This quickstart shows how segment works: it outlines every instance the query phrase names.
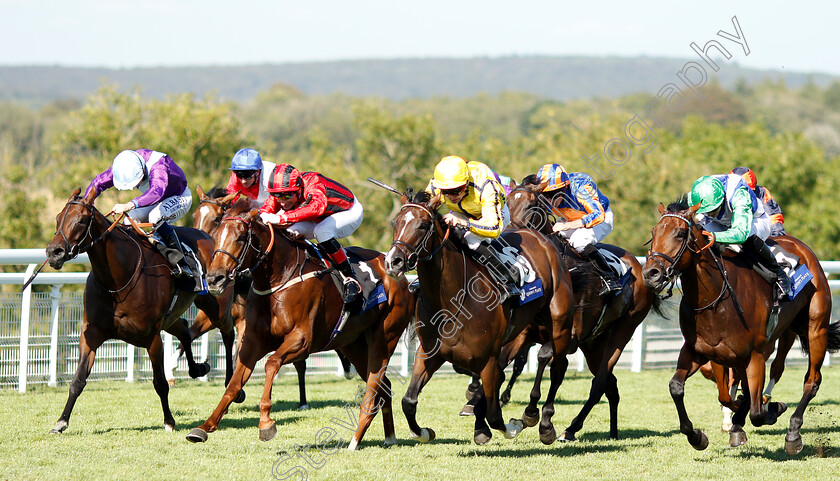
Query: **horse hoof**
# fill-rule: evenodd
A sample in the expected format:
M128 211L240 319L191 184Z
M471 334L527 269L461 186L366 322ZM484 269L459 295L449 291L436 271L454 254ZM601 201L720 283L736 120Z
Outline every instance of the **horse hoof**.
M311 409L309 408L311 407L307 404L305 403L300 405L299 405L297 409L299 411L303 411Z
M201 442L206 442L208 438L207 432L200 428L194 428L186 437L187 440L194 443Z
M539 421L539 417L530 415L526 412L522 415L522 420L524 424L525 427L532 427L536 425Z
M205 376L210 372L211 368L209 362L204 362L202 363L197 363L194 369L190 369L189 372L190 377L194 379Z
M242 403L246 399L246 395L244 390L240 390L233 402L238 403Z
M554 443L557 437L556 431L552 425L549 430L545 432L540 432L540 441L546 445L550 445Z
M168 432L172 432L175 430L175 426L173 422L171 425L170 423L165 423L164 426L165 431Z
M475 391L468 388L465 392L465 396L467 401L473 400L472 399L475 393Z
M500 402L501 406L505 406L510 400L511 395L509 391L504 391L500 397Z
M478 445L483 445L489 442L492 437L492 433L487 429L477 430L474 436L474 442Z
M473 416L474 414L474 406L469 404L465 404L458 415L462 416Z
M506 424L505 428L504 435L506 439L512 439L516 437L524 428L524 423L519 419L510 419L510 423Z
M273 423L269 428L261 429L259 436L260 440L265 442L269 441L274 438L277 432L276 425L277 424Z
M386 437L383 444L385 446L389 446L396 445L397 443L397 439L393 434L392 436Z
M695 433L699 438L697 443L691 443L692 447L699 451L705 450L708 447L709 443L708 437L702 431L698 429L699 430L695 430Z
M68 422L60 420L56 424L54 428L48 433L50 434L61 434L68 426Z
M785 446L785 450L788 455L792 456L797 454L801 452L804 446L802 441L801 436L797 435L795 439L792 440L786 439Z
M565 431L558 439L559 441L564 442L571 442L576 441L576 438L573 432Z
M430 428L421 428L421 433L418 435L412 432L411 434L411 438L425 444L431 441L435 438L435 432Z
M730 433L730 447L737 447L746 444L747 440L747 436L743 430L731 430Z

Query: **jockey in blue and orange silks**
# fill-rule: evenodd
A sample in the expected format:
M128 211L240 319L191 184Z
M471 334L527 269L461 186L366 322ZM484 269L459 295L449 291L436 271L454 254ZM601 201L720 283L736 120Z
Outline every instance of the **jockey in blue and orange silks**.
M784 227L784 218L780 207L768 189L764 186L757 185L757 181L755 173L750 169L746 167L737 167L729 173L741 176L745 182L755 194L758 200L764 203L764 209L769 218L771 224L770 231L770 236L783 236L787 234Z
M96 193L94 197L110 187L115 187L119 190L132 190L136 188L143 193L129 202L115 204L112 211L117 214L125 213L137 222L149 222L153 224L156 233L169 249L167 257L176 269L175 275L192 276L192 271L183 259L183 249L174 231L168 222L174 222L186 215L192 205L192 195L183 171L167 154L147 149L125 150L117 155L109 168L95 177L87 188L85 195L93 189Z
M592 178L585 173L575 172L568 173L560 164L545 164L538 171L537 178L544 187L542 193L550 199L551 210L558 218L552 229L567 240L572 247L585 258L598 264L602 272L605 284L601 294L622 290L614 273L595 245L606 237L613 229L614 221L609 199L601 192Z
M349 236L358 229L363 220L363 206L347 187L317 172L301 172L289 164L282 163L276 166L270 176L266 189L270 195L261 208L261 218L263 222L284 225L288 231L307 239L315 238L322 249L335 263L336 268L344 277L344 286L343 299L345 303L352 302L361 291L361 287L354 274L345 252L337 239Z
M505 293L500 293L503 301L507 298L520 295L518 270L507 265L489 245L492 240L498 238L510 222L510 215L508 210L504 188L497 179L496 174L485 164L473 161L469 163L459 156L446 156L435 167L434 176L424 190L433 196L440 194L444 203L450 211L443 216L444 222L453 227L464 229L463 238L468 248L478 254L480 261L489 262L491 274L505 287Z

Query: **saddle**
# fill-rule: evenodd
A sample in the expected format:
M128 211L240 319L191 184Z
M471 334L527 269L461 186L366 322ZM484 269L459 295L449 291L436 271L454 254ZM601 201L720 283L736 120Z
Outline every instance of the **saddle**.
M361 294L357 295L353 302L343 307L350 315L358 315L387 300L382 280L376 273L359 255L353 248L347 248L345 251L356 279L361 287ZM307 258L328 271L340 293L343 289L344 279L341 273L335 269L331 260L321 249L318 245L305 240L306 246Z

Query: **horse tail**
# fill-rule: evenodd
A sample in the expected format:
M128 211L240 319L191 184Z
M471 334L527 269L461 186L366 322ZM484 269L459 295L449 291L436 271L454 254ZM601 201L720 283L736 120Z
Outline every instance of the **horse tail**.
M836 352L840 350L840 321L836 321L838 322L831 323L828 328L828 339L827 350L832 353Z

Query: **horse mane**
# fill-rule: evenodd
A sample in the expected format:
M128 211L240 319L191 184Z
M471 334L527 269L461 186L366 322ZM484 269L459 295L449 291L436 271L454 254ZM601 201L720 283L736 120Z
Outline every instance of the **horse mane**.
M540 183L539 179L536 174L531 174L522 179L521 185L525 186L528 185L539 185Z
M409 188L406 192L406 196L409 202L424 205L428 204L431 199L431 195L427 191L423 190L417 192L413 192L413 189Z
M239 215L245 212L248 212L254 208L254 204L252 203L250 199L244 196L240 196L227 210L226 215L231 217Z
M215 186L209 190L206 194L207 197L211 199L221 198L227 196L228 194L226 187Z
M681 194L677 199L677 200L668 205L667 210L669 212L680 212L686 210L690 207L688 200L688 194Z

